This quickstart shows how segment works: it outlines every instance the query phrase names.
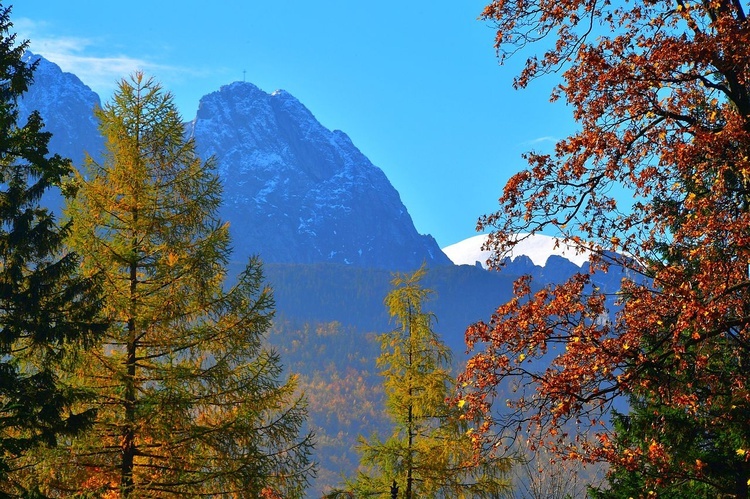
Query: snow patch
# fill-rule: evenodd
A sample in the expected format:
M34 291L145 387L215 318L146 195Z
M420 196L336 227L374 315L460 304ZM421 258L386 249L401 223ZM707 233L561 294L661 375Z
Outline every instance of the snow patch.
M536 266L545 266L549 257L555 255L562 257L580 267L589 260L590 252L561 242L556 246L558 239L547 235L535 234L518 243L509 255L511 261L522 255L529 257ZM443 248L443 252L457 265L474 265L478 262L487 269L487 261L491 255L491 251L483 251L482 248L488 236L484 234L475 236ZM522 238L527 234L521 234Z

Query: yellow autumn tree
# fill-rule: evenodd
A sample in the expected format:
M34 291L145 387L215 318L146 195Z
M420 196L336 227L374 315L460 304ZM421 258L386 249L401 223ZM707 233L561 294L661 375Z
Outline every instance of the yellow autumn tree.
M49 473L39 486L45 494L62 496L89 486L89 493L133 497L196 496L257 497L270 494L301 497L311 473L311 436L301 431L307 415L304 402L297 394L294 376L284 381L279 356L261 345L270 326L275 304L269 288L264 285L260 262L253 258L234 286L226 287L226 267L229 251L228 226L216 217L222 187L210 163L197 158L192 140L186 139L181 119L170 94L154 81L138 73L120 83L113 100L97 113L107 147L102 163L91 160L80 176L80 193L67 210L74 223L71 245L83 254L84 271L105 276L106 318L113 323L100 350L83 357L72 374L81 385L98 393L98 415L94 430L49 460Z
M425 266L412 273L396 274L392 281L393 288L385 298L385 304L395 325L393 331L380 335L381 354L376 363L381 370L386 398L386 411L393 424L392 434L385 441L377 435L360 439L360 466L356 477L347 481L342 489L331 492L327 497L385 497L394 493L407 499L440 497L471 498L492 498L508 492L509 482L506 478L510 465L510 459L498 457L476 459L472 437L473 429L463 415L462 404L452 405L449 401L456 385L451 372L451 351L434 330L434 316L425 310L425 303L433 292L420 284L426 273Z

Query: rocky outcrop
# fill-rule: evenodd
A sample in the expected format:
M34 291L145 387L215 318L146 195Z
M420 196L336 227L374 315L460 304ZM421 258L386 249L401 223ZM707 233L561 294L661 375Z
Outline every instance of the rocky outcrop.
M320 124L305 106L287 92L279 91L269 94L249 83L236 82L202 98L197 115L189 127L202 157L214 157L225 187L224 218L230 221L236 254L259 253L264 261L294 263L332 262L364 267L396 269L415 268L425 262L429 265L452 265L432 237L418 234L409 215L398 194L381 170L373 165L354 145L344 132L328 130Z

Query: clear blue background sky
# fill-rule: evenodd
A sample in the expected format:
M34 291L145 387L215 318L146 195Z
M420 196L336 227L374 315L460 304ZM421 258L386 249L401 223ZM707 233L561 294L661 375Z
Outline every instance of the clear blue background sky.
M554 141L575 130L570 110L564 103L550 104L548 97L557 77L548 77L534 83L530 89L514 91L511 82L528 54L520 54L507 65L499 67L493 46L494 32L491 25L477 19L488 0L383 0L372 2L349 0L201 0L131 0L123 2L95 0L16 0L11 16L19 36L31 40L31 49L77 75L106 101L117 81L138 68L155 77L172 92L185 120L192 120L201 97L243 77L268 92L283 88L303 102L326 128L344 130L362 152L385 173L400 194L419 232L432 234L443 248L475 234L476 218L495 209L504 181L525 166L520 154L531 149L549 151Z

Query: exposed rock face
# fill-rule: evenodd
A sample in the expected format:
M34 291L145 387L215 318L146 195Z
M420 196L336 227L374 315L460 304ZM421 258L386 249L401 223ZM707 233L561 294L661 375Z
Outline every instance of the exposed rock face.
M332 262L366 267L395 269L416 268L424 261L430 266L451 264L432 237L418 234L409 215L398 194L381 170L373 165L353 144L344 132L326 130L299 101L283 90L268 94L249 83L236 82L202 98L196 118L189 126L202 157L214 156L225 187L224 218L230 220L235 250L241 255L259 253L264 261L305 263Z
M225 201L221 216L230 222L236 259L242 261L250 254L260 254L265 261L295 263L330 262L366 267L397 269L417 268L423 261L432 266L452 264L431 237L418 234L398 194L380 169L374 166L352 143L345 133L325 129L300 102L283 90L268 94L249 83L234 83L204 97L195 120L188 124L188 130L196 139L199 153L204 157L214 156L225 187ZM27 61L39 61L32 86L19 104L22 120L34 109L40 112L52 136L50 151L71 158L76 166L81 166L86 152L97 159L104 145L92 110L101 105L99 97L73 74L65 73L55 64L29 52L24 56ZM50 200L56 206L60 200Z
M25 118L34 110L38 110L44 120L46 130L53 132L49 145L50 151L71 159L76 166L82 164L85 152L97 158L103 149L103 139L99 133L97 121L93 113L95 108L100 107L100 97L73 74L64 72L55 64L30 52L26 52L23 58L25 62L38 61L33 83L19 103L20 126L24 123Z

